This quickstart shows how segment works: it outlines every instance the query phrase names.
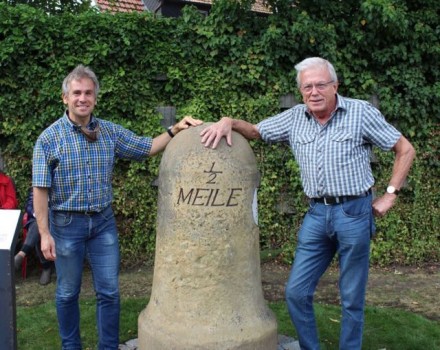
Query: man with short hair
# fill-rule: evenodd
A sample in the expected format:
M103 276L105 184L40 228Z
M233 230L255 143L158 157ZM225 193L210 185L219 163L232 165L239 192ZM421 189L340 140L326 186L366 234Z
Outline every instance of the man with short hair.
M227 143L231 146L231 131L235 130L248 139L262 139L266 142L285 142L289 144L301 171L301 178L305 194L310 198L310 206L299 232L294 261L286 288L286 298L290 316L297 330L301 349L314 350L320 348L313 306L313 296L319 280L330 264L334 256L338 253L340 274L340 290L342 309L341 331L339 348L347 350L361 349L364 318L364 307L369 265L370 240L375 230L373 215L383 216L394 204L415 157L415 150L405 137L384 119L381 113L368 102L347 98L338 94L338 79L333 65L325 59L314 57L304 60L295 66L297 73L297 84L303 98L304 103L254 125L244 121L226 117L201 131L202 143L207 147L216 148L222 137L226 137ZM373 145L385 150L392 150L395 154L395 161L389 185L384 195L372 201L371 189L374 183L370 162L371 152Z
M39 137L34 148L33 165L34 206L38 227L41 237L41 249L46 259L55 261L57 276L56 305L59 327L63 350L81 349L79 307L78 303L84 259L88 259L92 270L94 287L97 299L97 310L96 315L99 341L98 350L119 349L119 319L120 307L118 277L120 260L116 223L111 204L113 198L112 187L112 174L115 158L122 158L140 161L156 154L163 150L174 135L184 129L201 124L201 121L186 117L162 134L154 138L138 136L121 126L99 118L92 114L97 101L99 90L99 83L95 73L89 68L79 64L64 80L62 86L63 101L67 108L65 114L45 130Z

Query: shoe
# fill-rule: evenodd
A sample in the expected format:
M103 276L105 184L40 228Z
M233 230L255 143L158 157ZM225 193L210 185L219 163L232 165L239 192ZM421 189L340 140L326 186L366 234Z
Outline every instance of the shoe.
M39 284L42 285L46 285L50 283L51 279L52 272L52 268L46 268L45 270L44 268L40 277Z
M15 270L19 270L21 268L24 257L24 256L20 254L16 254L14 258L14 262Z

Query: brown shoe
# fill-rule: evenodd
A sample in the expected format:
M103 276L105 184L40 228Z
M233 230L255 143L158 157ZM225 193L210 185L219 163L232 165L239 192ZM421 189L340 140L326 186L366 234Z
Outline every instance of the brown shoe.
M42 273L40 277L39 284L42 285L46 285L50 283L51 279L52 272L52 268L51 267L49 268L43 269Z

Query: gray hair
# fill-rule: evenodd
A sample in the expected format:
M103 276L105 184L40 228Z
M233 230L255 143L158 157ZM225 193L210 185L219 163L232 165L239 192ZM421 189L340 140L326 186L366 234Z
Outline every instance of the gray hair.
M297 80L297 86L300 87L301 85L300 77L300 73L308 69L318 67L322 67L327 69L333 81L336 82L338 81L337 75L334 66L328 61L322 58L318 57L310 57L312 58L307 58L302 61L296 65L295 66L297 73L296 82Z
M62 84L62 94L67 95L69 91L70 85L70 83L74 80L79 80L83 78L87 78L92 80L94 84L95 88L95 95L97 98L99 91L99 82L95 74L90 68L80 64L72 71L66 76Z

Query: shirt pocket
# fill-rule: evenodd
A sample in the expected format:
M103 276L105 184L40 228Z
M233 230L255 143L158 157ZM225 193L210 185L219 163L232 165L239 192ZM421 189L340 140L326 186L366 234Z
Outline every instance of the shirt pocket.
M346 164L351 162L352 158L353 144L354 138L353 134L345 130L341 130L334 133L329 137L331 141L329 145L330 150L329 154L333 157L333 161L336 161L337 164Z
M353 139L353 135L349 132L345 130L339 130L331 135L331 140L335 142L345 142L350 141Z
M306 134L298 135L294 142L295 148L295 156L299 164L304 164L301 162L310 162L313 158L314 147L314 143L316 136L315 132L312 134Z

